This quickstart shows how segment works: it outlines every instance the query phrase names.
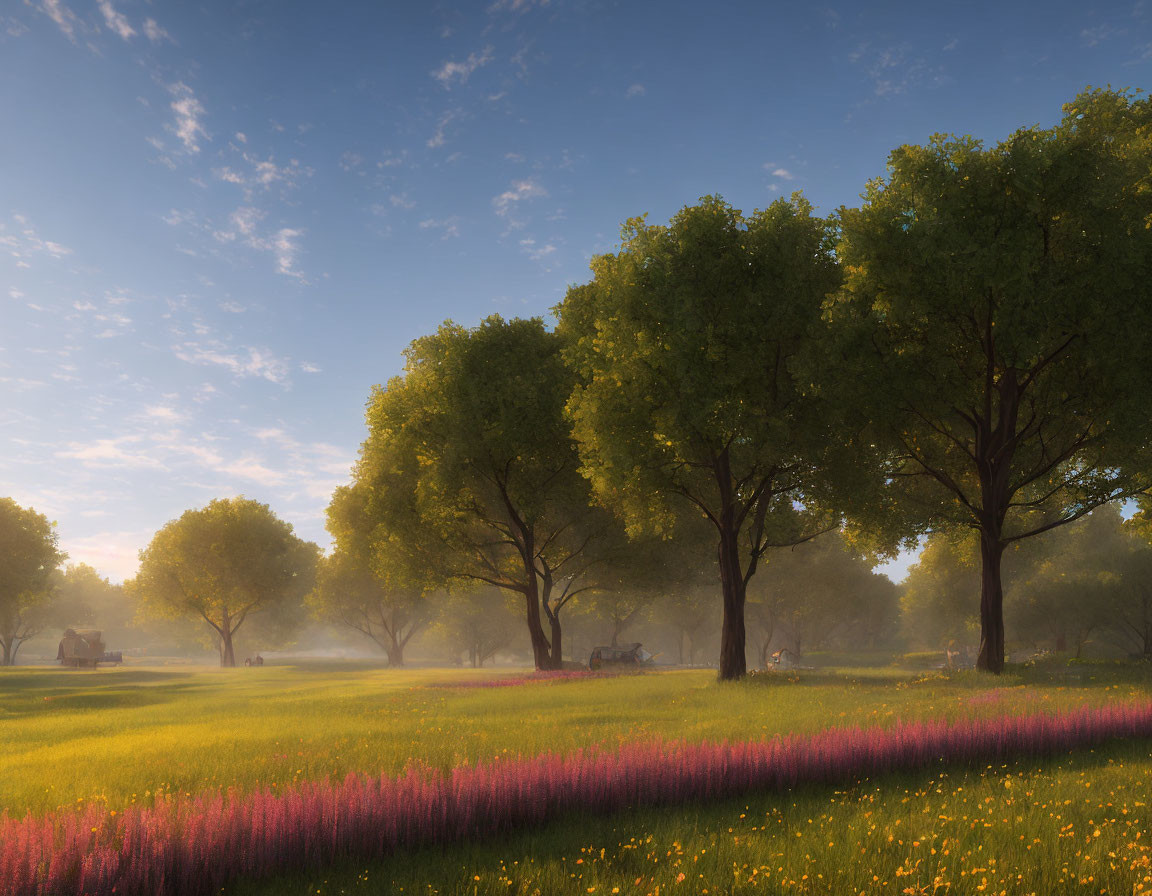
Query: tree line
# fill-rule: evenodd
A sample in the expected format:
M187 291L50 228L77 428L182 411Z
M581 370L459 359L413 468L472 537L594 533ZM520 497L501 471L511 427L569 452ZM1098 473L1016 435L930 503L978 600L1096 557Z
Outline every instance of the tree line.
M859 206L819 217L800 193L747 216L713 195L656 226L639 217L625 223L619 250L592 258L590 282L569 287L551 329L540 319L488 319L472 329L449 322L409 346L403 373L372 391L366 414L368 431L349 485L337 489L327 513L334 551L322 559L280 525L247 519L233 503L217 502L164 528L145 552L134 587L145 601L196 609L222 643L278 590L305 587L304 566L317 569L315 594L346 621L400 653L429 594L459 593L466 585L499 589L519 601L537 669L562 664L565 623L574 602L700 577L720 593L720 678L746 673L748 602L759 575L792 549L836 531L855 551L878 557L917 542L968 533L978 547L979 668L998 674L1005 664L1004 558L1031 539L1149 489L1152 291L1152 101L1126 91L1088 90L1071 102L1053 128L1027 127L989 148L975 138L942 136L892 152L886 175L868 183ZM214 569L223 554L261 574L240 588ZM195 513L210 513L236 543L197 539Z

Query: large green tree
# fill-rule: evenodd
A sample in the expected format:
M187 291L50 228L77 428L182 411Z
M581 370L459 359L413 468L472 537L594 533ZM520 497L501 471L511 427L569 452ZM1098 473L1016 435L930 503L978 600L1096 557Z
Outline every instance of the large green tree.
M53 597L53 574L65 557L58 547L58 537L53 523L32 508L23 508L10 498L0 498L0 652L0 666L13 665L21 644L38 634L49 621L45 606Z
M891 480L898 510L912 529L970 527L980 534L980 668L1000 673L1004 660L1002 557L1007 546L1076 519L1102 504L1148 487L1149 404L1152 400L1152 274L1152 189L1152 103L1121 92L1091 90L1067 105L1059 125L1023 129L991 148L970 137L935 136L926 146L904 146L891 153L887 176L869 183L860 208L840 210L838 255L847 279L827 311L839 338L835 362L845 385L856 385L862 415L895 457Z
M667 226L649 225L640 217L625 224L620 251L592 259L592 282L570 288L558 312L567 357L579 380L569 405L586 473L600 502L623 516L631 532L669 531L680 513L702 516L713 526L723 604L720 678L735 679L746 672L744 607L747 587L765 551L774 544L795 544L821 528L795 508L810 498L824 466L823 454L830 442L824 420L808 393L807 358L820 334L822 301L839 282L826 221L814 216L809 204L798 195L747 217L715 196L679 212Z
M350 490L361 495L361 527L379 544L390 541L400 553L413 558L427 552L431 564L456 579L520 594L537 669L557 668L562 662L562 609L584 588L585 575L596 565L613 530L610 515L590 505L589 487L578 471L578 456L563 409L572 388L572 376L560 357L560 337L538 319L505 321L495 315L471 330L449 322L408 347L405 372L372 392L367 411L368 432Z
M312 588L319 551L316 545L296 537L290 524L278 518L267 505L243 497L215 500L202 508L189 510L160 529L140 555L139 573L126 587L147 613L168 617L200 619L210 627L219 645L221 667L236 666L234 636L253 615L291 611Z

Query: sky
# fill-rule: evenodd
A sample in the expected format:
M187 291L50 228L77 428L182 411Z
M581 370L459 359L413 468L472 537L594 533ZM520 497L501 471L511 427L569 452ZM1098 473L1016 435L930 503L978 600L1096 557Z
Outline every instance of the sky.
M347 480L365 431L362 412L371 388L401 371L405 346L449 318L469 326L492 314L547 317L570 285L589 280L589 259L618 245L621 223L639 214L659 223L703 195L717 193L749 213L799 189L824 213L856 203L867 180L884 174L888 152L943 131L994 141L1023 126L1047 126L1085 85L1152 88L1152 2L910 3L832 4L575 0L489 0L475 4L250 0L163 3L146 0L0 0L0 492L56 520L62 549L117 581L134 574L138 552L164 523L215 498L242 494L268 504L302 536L327 546L323 512L333 489ZM886 569L899 579L907 556Z

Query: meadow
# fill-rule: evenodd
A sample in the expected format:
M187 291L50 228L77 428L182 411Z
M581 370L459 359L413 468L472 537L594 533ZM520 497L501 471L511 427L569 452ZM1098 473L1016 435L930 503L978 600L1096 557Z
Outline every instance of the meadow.
M684 671L581 680L534 681L514 687L515 675L437 670L383 671L355 665L310 665L227 671L128 668L88 674L19 668L0 676L0 724L10 736L0 742L0 804L10 817L117 811L228 792L295 792L307 782L338 783L349 774L399 776L416 761L433 772L548 753L561 757L579 751L618 752L629 743L755 741L855 726L886 729L917 720L947 720L954 724L1146 701L1152 694L1152 675L1142 666L1017 669L994 683L972 672L946 675L892 667L837 670L719 685L708 671ZM1027 756L978 767L959 765L659 809L600 815L563 813L547 824L486 841L404 851L389 859L261 884L235 884L235 892L622 893L776 891L787 892L1139 892L1149 868L1144 820L1152 779L1149 743L1139 738L1042 760Z

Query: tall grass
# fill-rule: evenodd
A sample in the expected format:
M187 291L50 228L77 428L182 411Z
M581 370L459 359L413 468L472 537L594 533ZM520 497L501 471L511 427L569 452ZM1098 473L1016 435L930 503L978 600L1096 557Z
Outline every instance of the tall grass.
M900 724L886 728L841 728L818 733L736 743L652 742L629 744L614 752L597 749L489 762L442 771L412 766L399 777L350 776L338 784L308 783L280 792L165 800L152 807L109 812L94 807L42 817L0 818L0 893L10 896L74 893L192 894L216 891L233 879L325 867L353 858L373 859L399 849L450 842L514 829L573 812L604 813L635 806L670 805L794 787L801 784L837 783L888 771L924 768L940 762L986 761L1015 755L1038 756L1096 745L1115 738L1152 736L1152 704L1141 702L1051 714Z

